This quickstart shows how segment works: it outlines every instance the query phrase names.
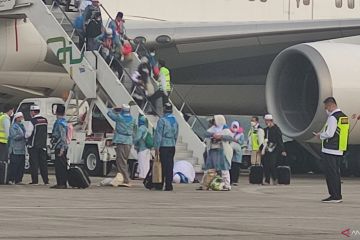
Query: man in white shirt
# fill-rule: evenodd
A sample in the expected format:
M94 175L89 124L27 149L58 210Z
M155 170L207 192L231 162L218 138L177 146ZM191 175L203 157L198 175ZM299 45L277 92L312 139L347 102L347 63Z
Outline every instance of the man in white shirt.
M327 203L338 203L342 202L341 185L341 181L340 166L343 159L343 155L347 148L348 139L349 135L349 119L337 106L336 100L332 97L330 97L324 100L325 109L329 117L325 126L321 133L314 133L322 142L323 164L327 185L330 197L322 200L322 202Z

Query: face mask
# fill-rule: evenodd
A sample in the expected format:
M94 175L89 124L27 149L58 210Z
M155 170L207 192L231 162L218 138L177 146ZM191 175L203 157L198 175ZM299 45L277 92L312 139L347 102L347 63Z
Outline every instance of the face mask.
M332 114L331 113L330 111L326 109L327 116L328 115Z
M13 117L14 116L14 112L11 112L10 115L10 117Z
M251 126L254 127L256 126L256 122L251 122Z
M150 53L151 56L155 56L155 53L153 52Z

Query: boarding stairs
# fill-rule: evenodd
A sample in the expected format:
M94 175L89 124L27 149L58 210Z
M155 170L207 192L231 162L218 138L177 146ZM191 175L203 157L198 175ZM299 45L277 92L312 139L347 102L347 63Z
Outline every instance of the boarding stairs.
M79 50L75 44L76 32L73 23L77 13L65 13L61 6L55 6L55 3L50 6L45 5L41 0L10 0L5 7L0 7L0 17L9 18L29 19L34 26L56 56L83 95L85 99L91 102L91 107L96 106L106 118L110 125L114 127L114 122L107 117L109 107L119 106L125 103L133 103L135 102L131 95L121 82L126 79L130 79L130 71L137 68L136 67L140 62L137 53L133 53L133 61L125 66L124 73L119 79L97 51L87 51L83 49ZM180 131L175 160L186 160L192 163L198 173L200 172L203 159L204 144L192 130L192 128L185 120L181 112L174 107L174 113L179 123ZM131 108L131 114L136 118L139 113L143 114L143 110L137 104ZM149 116L148 119L154 127L158 118ZM145 105L150 104L148 101Z

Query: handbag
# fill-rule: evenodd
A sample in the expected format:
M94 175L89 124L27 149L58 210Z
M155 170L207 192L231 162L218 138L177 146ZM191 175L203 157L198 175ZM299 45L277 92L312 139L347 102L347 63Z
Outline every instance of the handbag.
M159 157L156 157L153 164L152 175L152 182L155 183L162 183L162 167Z

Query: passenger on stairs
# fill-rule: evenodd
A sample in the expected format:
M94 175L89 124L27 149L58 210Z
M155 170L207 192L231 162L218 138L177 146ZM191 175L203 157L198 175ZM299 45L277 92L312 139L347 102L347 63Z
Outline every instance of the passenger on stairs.
M116 122L115 131L112 143L116 145L116 161L117 171L123 175L124 179L124 186L130 187L130 179L128 169L128 158L130 153L131 147L133 144L133 138L136 129L136 125L134 120L130 113L130 106L125 104L121 107L115 108L109 111L107 115L114 121Z
M85 11L86 7L92 4L92 1L90 0L81 0L81 2L79 6L79 10L80 16L81 14L82 16Z
M231 191L230 176L231 163L233 155L233 150L230 144L233 140L233 135L227 126L225 118L223 115L215 115L214 117L215 125L208 129L206 134L206 138L210 140L208 143L208 151L205 168L208 170L213 169L217 171L221 171L222 178L224 183L224 191Z
M242 162L242 158L243 152L242 147L244 143L244 130L240 125L239 121L234 121L231 125L230 129L233 134L233 141L231 145L233 149L233 156L231 166L230 174L231 184L235 186L237 186L239 178L240 172L240 167Z
M122 12L118 12L115 19L110 22L109 25L109 29L110 27L113 31L114 38L117 44L118 44L121 46L123 45L125 40L129 40L129 39L126 35L126 30L124 24L125 22L123 18L123 14Z
M172 113L173 112L173 108L171 104L167 103L164 109L164 116L158 121L155 133L154 140L154 144L156 156L160 157L162 168L162 172L163 184L165 184L165 191L173 191L172 181L173 183L173 171L174 165L175 147L177 142L179 131L179 126L177 121L175 117Z
M165 90L167 94L163 96L163 102L164 104L168 102L169 102L169 97L171 93L172 89L171 78L171 73L169 69L167 68L166 63L165 61L160 59L159 62L159 66L160 72L164 75L166 83L166 87Z
M102 19L98 0L92 0L92 5L87 6L85 10L83 15L84 17L84 30L86 34L87 44L87 50L90 51L97 50L99 46L94 39L101 34L103 30Z
M139 65L137 70L133 73L132 78L133 83L132 90L133 94L132 95L137 104L142 110L144 106L146 101L146 96L148 89L149 85L150 73L150 68L148 65L146 57L141 59L141 64Z
M138 126L136 135L134 139L134 144L136 151L137 149L138 161L138 175L140 179L145 179L146 176L149 171L150 167L150 164L151 154L150 150L146 144L146 139L148 132L148 120L143 115L139 115L138 122Z

